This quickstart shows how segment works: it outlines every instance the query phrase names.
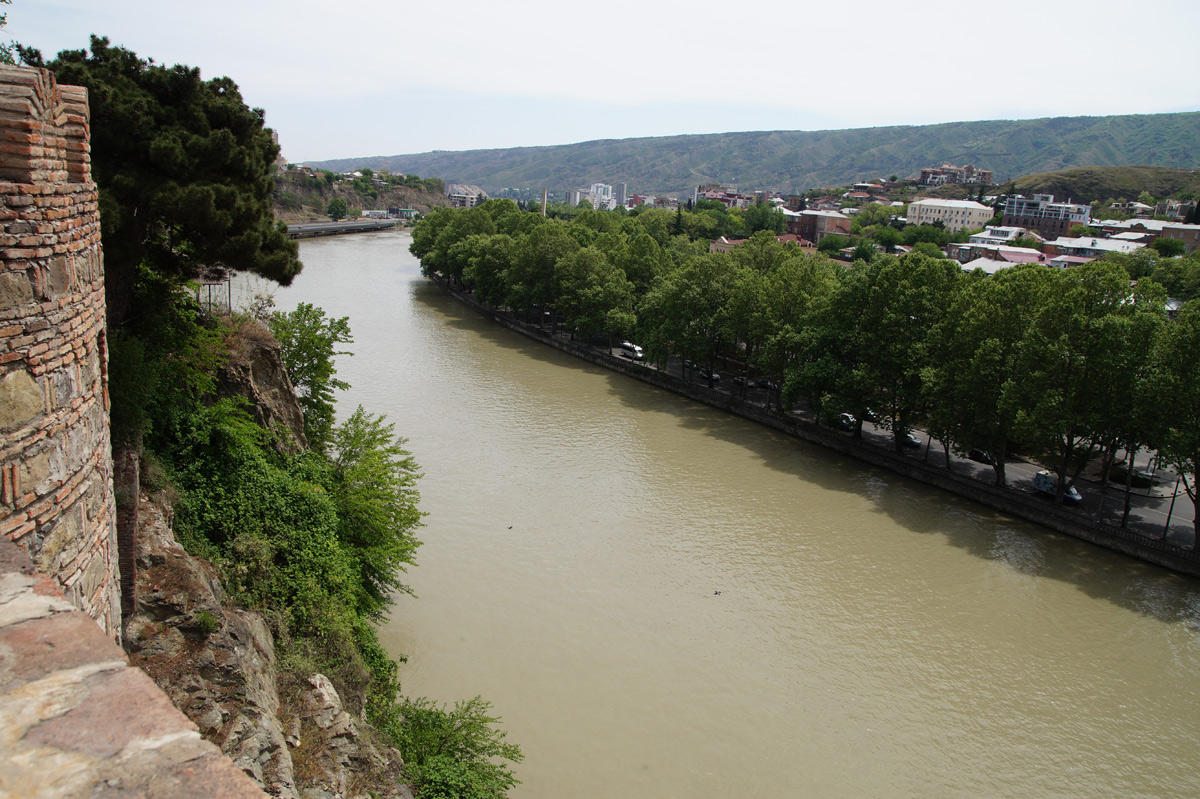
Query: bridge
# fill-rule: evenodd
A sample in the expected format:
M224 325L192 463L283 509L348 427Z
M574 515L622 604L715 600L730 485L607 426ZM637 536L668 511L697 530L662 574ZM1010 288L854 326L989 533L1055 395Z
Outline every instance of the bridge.
M370 232L393 228L399 220L361 219L351 221L290 224L287 228L288 238L295 239L355 233Z

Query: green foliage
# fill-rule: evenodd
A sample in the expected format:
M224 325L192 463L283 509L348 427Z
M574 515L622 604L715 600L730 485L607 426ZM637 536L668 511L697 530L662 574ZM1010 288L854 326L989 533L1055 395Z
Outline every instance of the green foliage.
M1186 250L1186 244L1180 239L1166 238L1160 237L1153 242L1151 246L1161 256L1166 258L1178 256L1184 254Z
M1057 198L1072 198L1074 202L1091 203L1102 200L1106 206L1115 200L1138 199L1141 195L1167 197L1177 196L1200 189L1200 178L1191 169L1177 168L1183 164L1175 164L1152 157L1130 158L1126 163L1137 164L1160 164L1156 166L1099 165L1112 162L1107 159L1096 159L1089 162L1093 166L1079 166L1057 171L1028 174L1013 181L1011 193L1027 194L1053 194ZM1112 218L1106 213L1102 218Z
M326 207L326 213L333 221L337 221L346 217L349 212L348 206L345 200L340 197L333 197Z
M176 283L192 278L200 268L215 264L257 273L286 284L300 269L297 246L276 226L271 212L273 162L279 151L264 123L263 111L246 107L235 83L224 77L203 81L198 69L182 66L166 67L148 62L102 38L92 36L90 50L67 50L47 65L61 83L85 86L90 94L92 173L99 187L110 330L145 310L132 304L138 269L148 269Z
M17 42L13 41L7 44L0 44L0 63L9 64L11 65L16 63L16 57L20 46ZM7 12L0 14L0 29L6 28L7 23ZM0 0L0 4L8 5L11 4L11 0Z
M830 254L836 253L850 244L850 238L837 234L830 234L821 238L821 240L818 245L818 250L823 253Z
M221 625L218 616L207 610L202 610L196 613L195 618L196 625L201 634L206 637L219 630Z
M305 435L310 447L323 452L329 440L334 418L335 390L349 389L349 384L336 378L335 357L352 353L337 350L338 346L353 342L348 317L327 319L323 310L307 303L301 303L293 312L276 312L270 317L269 324L272 333L282 346L284 364L297 396L304 418Z
M505 741L506 733L493 726L501 720L490 715L491 705L478 696L470 700L456 703L452 710L439 707L430 699L404 699L400 705L397 719L390 731L405 762L406 773L413 779L421 799L502 799L508 790L519 783L506 763L497 760L519 763L523 758L520 748Z
M338 537L353 553L359 572L357 606L360 615L374 619L381 617L395 592L412 592L399 578L414 563L414 554L420 543L413 534L423 516L417 509L418 495L414 486L420 475L411 454L403 448L404 440L394 436L394 426L383 417L367 414L360 405L345 422L334 430L332 442L332 466L328 487L338 510Z

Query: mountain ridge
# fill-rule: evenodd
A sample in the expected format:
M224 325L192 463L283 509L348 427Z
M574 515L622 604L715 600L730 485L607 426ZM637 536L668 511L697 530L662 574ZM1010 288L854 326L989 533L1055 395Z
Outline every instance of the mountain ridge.
M1116 166L1139 165L1190 168L1200 165L1200 111L1170 113L1036 118L1031 120L992 120L815 131L754 131L593 140L569 144L449 151L325 160L310 165L338 171L361 167L443 178L448 183L470 183L491 190L516 187L540 194L543 185L556 193L583 187L594 182L626 182L633 193L688 194L696 184L711 182L737 183L741 188L794 192L892 175L911 176L923 167L969 163L994 172L997 183L1024 175L1081 166Z

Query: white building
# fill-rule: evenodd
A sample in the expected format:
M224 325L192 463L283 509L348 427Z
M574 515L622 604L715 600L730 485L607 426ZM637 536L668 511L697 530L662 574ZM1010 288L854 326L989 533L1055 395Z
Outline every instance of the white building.
M910 203L907 216L909 224L920 225L942 222L947 230L953 231L982 228L993 218L994 212L992 208L974 201L935 199L929 198Z
M1084 237L1079 238L1061 237L1046 244L1047 248L1053 248L1053 255L1064 255L1095 259L1109 253L1130 253L1144 247L1143 243L1112 239Z
M971 235L968 240L970 244L980 244L1003 245L1010 244L1025 233L1025 229L1018 227L988 226L983 232Z

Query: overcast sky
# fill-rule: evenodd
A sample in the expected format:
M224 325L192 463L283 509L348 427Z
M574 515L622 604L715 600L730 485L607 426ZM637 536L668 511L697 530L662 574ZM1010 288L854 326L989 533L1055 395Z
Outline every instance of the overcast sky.
M712 0L610 0L583 4L544 0L341 0L14 0L8 10L8 35L51 56L63 49L85 48L93 32L158 63L198 66L206 78L227 75L237 82L248 105L265 109L268 125L278 131L284 155L292 161L576 142L597 139L756 130L815 130L970 120L1200 110L1196 37L1200 32L1200 0L1090 0L1012 0L986 3L967 0L758 0L754 4Z

